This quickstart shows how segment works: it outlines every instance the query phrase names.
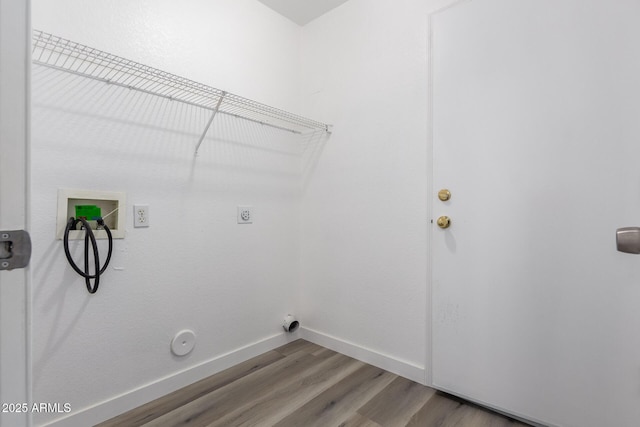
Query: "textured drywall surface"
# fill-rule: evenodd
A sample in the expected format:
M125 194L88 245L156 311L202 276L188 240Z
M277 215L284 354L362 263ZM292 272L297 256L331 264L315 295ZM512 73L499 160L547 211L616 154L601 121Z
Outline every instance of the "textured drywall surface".
M428 13L451 2L404 0L391 2L385 1L352 0L303 27L302 88L307 113L334 125L334 132L328 143L303 158L304 192L302 210L302 307L307 327L420 367L425 367L429 312L427 287L428 271L428 233L427 191L429 183L428 132Z
M428 14L452 1L417 1L352 0L301 28L254 0L206 2L126 1L91 3L75 0L52 3L39 0L34 1L34 27L267 103L334 124L331 139L311 138L299 145L274 132L229 118L216 121L197 159L192 152L208 115L195 109L57 75L34 70L33 194L34 254L34 399L41 401L71 401L75 410L93 405L277 332L282 312L296 306L304 327L428 371L428 202L429 170L428 145ZM127 191L128 203L149 203L152 226L148 229L132 229L132 210L127 211L127 238L116 243L113 265L96 296L87 295L82 281L66 266L60 242L54 239L56 192L59 187ZM185 327L199 333L195 351L184 359L173 358L167 349L172 335ZM235 225L235 206L249 203L257 208L254 226ZM38 415L38 422L55 416Z
M36 66L33 70L32 162L33 316L33 401L70 403L73 412L80 411L280 332L284 315L295 309L299 277L300 144L289 133L218 115L196 158L193 151L211 113L182 104ZM69 0L57 2L33 1L33 27L281 108L298 109L299 27L255 1L127 1L91 2ZM125 239L115 241L113 257L95 296L86 292L84 281L66 264L61 241L54 239L58 188L123 191L127 195ZM191 329L198 335L193 353L179 359L168 350L172 337L182 329ZM150 205L150 228L133 228L133 207L135 203ZM236 225L236 206L253 205L256 219L252 225ZM33 414L36 426L67 414ZM71 252L82 265L82 244L73 241ZM99 242L102 257L106 252L106 242Z

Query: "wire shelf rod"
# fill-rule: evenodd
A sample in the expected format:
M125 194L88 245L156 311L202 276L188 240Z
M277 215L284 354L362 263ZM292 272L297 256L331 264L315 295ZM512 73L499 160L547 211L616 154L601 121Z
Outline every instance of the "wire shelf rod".
M116 86L132 90L166 99L170 101L177 101L184 104L210 111L214 111L215 107L211 107L198 103L188 101L183 99L177 100L173 97L143 90L126 86L116 82L111 82L102 78L92 76L88 76L78 72L64 69L56 66L40 64L48 68L66 72L69 74L80 76L107 84ZM276 125L248 117L235 114L229 111L218 111L218 114L222 114L236 118L246 120L255 123L272 127L284 131L286 131L300 135L304 133L300 131ZM323 132L328 130L321 128Z
M221 104L222 104L225 95L224 91L223 94L218 101L216 106L203 132L197 144L195 151L195 155L198 155L198 151L215 117L219 110Z
M33 34L33 46L32 57L34 63L98 81L206 109L217 113L224 114L299 134L311 131L320 131L330 132L330 125L301 116L233 94L142 64L44 32L35 30Z

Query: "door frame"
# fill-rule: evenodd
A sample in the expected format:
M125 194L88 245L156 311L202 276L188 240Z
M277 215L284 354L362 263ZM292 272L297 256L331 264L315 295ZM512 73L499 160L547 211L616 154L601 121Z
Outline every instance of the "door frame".
M31 30L30 25L30 1L0 0L0 201L0 230L29 230L29 162ZM30 268L7 271L0 271L0 402L7 405L6 412L0 411L0 426L31 426L30 406L31 402L30 310Z
M433 329L434 321L433 316L434 310L432 293L433 289L433 260L434 256L433 245L435 221L434 212L434 202L437 192L434 186L434 145L433 122L433 85L434 81L433 58L433 22L436 16L454 7L473 0L454 0L449 4L428 13L427 20L427 114L427 172L426 176L427 184L426 196L427 200L427 253L427 296L426 307L430 311L427 320L426 355L428 359L425 363L425 384L433 388Z

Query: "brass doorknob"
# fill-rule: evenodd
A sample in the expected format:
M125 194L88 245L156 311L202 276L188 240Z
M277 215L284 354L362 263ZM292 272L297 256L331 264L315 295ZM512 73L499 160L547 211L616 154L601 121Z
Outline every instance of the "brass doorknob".
M451 197L451 192L447 189L442 189L438 192L438 196L439 200L443 201L448 201Z
M440 216L437 220L437 224L440 228L445 229L449 228L451 224L451 221L449 217L447 216Z

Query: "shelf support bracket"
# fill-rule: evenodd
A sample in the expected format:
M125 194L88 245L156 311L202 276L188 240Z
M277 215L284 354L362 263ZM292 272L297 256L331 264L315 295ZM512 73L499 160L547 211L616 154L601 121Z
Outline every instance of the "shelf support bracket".
M201 136L200 137L195 150L195 155L197 156L198 155L198 151L211 125L215 117L219 110L221 104L223 100L227 93L223 91L218 101L208 122Z

